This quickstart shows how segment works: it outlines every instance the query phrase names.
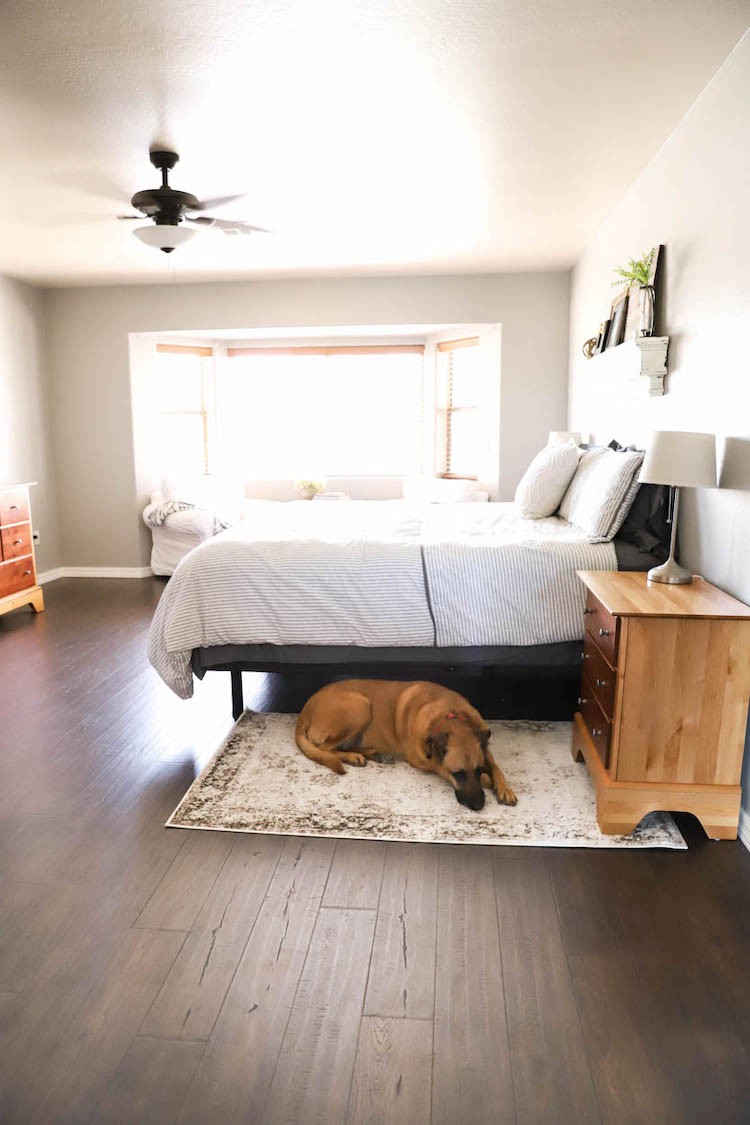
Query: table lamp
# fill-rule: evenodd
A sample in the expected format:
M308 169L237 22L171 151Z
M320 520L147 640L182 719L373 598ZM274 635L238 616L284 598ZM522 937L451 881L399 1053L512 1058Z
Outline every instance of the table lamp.
M693 581L692 573L675 561L675 549L680 487L717 487L715 437L711 434L690 432L658 431L653 434L645 455L639 476L640 483L670 485L671 533L670 553L667 562L648 571L648 581L675 584L687 584Z

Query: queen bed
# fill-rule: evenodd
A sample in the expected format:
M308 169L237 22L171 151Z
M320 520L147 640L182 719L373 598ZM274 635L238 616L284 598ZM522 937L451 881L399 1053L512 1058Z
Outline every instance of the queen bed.
M394 677L411 668L440 667L502 668L510 676L549 674L576 684L585 593L575 573L579 570L647 569L660 556L625 538L591 542L592 535L562 516L526 519L516 503L417 505L404 501L349 501L337 504L255 502L247 504L243 521L198 546L181 562L161 597L149 634L149 658L164 681L182 699L192 696L194 680L212 669L231 672L234 716L243 710L241 671L276 671L319 665L334 675L373 672Z

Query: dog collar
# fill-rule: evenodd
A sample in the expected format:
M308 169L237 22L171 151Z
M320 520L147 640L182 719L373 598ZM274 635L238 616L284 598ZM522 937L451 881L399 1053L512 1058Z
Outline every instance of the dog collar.
M430 730L430 734L434 733L436 728L443 722L449 720L455 720L470 721L469 717L466 713L460 712L455 712L451 711L435 721Z

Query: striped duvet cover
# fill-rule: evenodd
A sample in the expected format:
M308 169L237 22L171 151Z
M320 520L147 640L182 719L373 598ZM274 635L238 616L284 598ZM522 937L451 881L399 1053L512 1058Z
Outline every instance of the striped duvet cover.
M519 516L515 505L473 503L414 507L402 501L301 502L279 503L258 501L247 506L244 521L198 546L183 559L162 595L149 632L149 659L164 681L183 699L193 695L192 649L224 644L341 645L368 647L531 645L573 640L580 636L584 593L576 569L618 569L612 543L589 543L583 533L561 519L528 520Z

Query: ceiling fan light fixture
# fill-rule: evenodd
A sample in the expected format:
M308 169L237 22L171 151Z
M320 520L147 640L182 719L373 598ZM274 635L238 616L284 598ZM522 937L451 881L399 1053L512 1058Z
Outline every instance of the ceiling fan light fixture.
M200 232L194 228L182 225L160 224L150 224L135 228L133 232L136 237L145 244L161 250L166 253L170 253L176 248L187 242Z

